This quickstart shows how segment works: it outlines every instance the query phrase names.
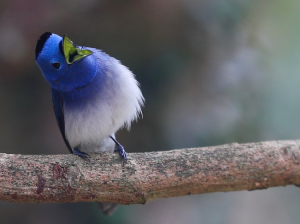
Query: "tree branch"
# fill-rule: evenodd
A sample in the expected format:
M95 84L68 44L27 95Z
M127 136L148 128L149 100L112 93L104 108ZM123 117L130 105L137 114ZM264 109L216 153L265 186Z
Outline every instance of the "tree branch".
M121 204L143 204L161 198L203 193L263 189L276 186L283 186L291 184L300 185L300 140L293 141L278 141L242 144L236 143L218 146L145 153L129 153L127 163L122 162L118 154L103 153L99 154L92 154L89 162L73 155L26 155L0 154L0 200L18 202L89 202L93 201L110 202Z

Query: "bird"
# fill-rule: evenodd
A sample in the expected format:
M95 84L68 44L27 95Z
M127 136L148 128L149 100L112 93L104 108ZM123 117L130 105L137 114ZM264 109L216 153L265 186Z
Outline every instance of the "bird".
M50 32L46 32L40 36L37 42L35 50L35 60L44 77L51 87L52 103L57 122L63 139L67 147L71 153L89 161L89 153L96 152L118 152L123 161L127 161L127 155L123 146L116 140L115 133L120 129L124 127L129 130L132 122L142 116L142 110L145 100L141 91L140 86L133 73L118 60L102 51L98 49L84 46L78 46L65 35L61 36ZM117 204L99 202L99 205L104 214L111 215L117 209Z

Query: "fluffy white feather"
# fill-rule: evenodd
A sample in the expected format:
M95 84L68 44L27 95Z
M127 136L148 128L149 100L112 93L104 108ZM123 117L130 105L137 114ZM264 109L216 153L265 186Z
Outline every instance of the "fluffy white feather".
M141 113L141 108L144 102L144 99L138 84L131 71L117 60L113 58L109 58L111 59L103 62L108 69L105 75L107 76L106 83L100 84L106 88L102 88L95 99L96 101L82 109L80 111L72 109L64 108L65 124L65 130L66 136L72 148L78 147L80 151L86 152L113 151L115 147L115 143L109 138L109 134L114 136L115 132L124 126L129 129L132 121L138 118Z

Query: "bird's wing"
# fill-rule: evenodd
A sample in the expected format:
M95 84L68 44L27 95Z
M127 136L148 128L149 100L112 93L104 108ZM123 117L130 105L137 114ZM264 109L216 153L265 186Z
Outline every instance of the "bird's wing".
M63 106L63 101L59 93L59 92L52 88L51 89L53 106L57 122L58 125L64 141L70 152L73 153L73 151L67 139L66 140L65 129L64 113Z

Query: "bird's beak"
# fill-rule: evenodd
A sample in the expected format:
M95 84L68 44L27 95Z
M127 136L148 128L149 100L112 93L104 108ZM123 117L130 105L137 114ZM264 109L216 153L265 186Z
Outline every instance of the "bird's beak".
M74 62L79 60L83 58L92 54L93 52L89 50L83 49L78 49L68 37L64 35L63 38L63 47L64 57L68 65L69 64L73 64Z

